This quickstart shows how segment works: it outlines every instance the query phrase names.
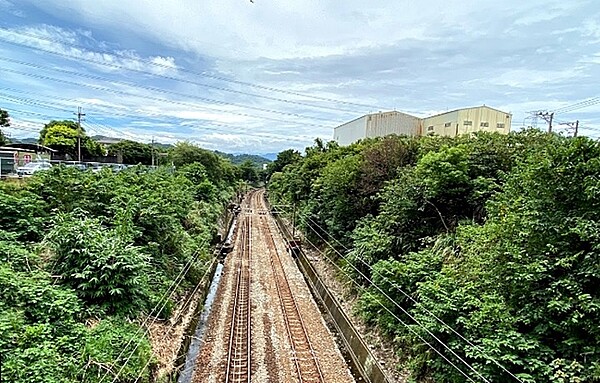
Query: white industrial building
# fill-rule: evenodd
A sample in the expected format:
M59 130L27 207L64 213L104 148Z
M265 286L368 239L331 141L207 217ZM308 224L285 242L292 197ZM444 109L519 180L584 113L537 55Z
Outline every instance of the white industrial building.
M458 135L480 131L496 132L506 134L510 132L512 118L511 114L484 105L476 107L459 109L424 118L417 117L404 113L395 111L370 114L361 117L334 128L334 140L342 145L348 145L363 138L380 137L392 134L412 136L433 135L448 136L452 137Z

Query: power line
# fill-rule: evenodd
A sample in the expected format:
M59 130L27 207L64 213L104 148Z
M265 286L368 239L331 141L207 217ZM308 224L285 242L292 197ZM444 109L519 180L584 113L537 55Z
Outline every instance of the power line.
M265 108L251 106L229 102L183 93L168 90L151 86L146 86L130 82L110 79L100 76L77 72L55 67L50 67L23 61L0 57L0 61L4 61L14 63L32 68L53 71L79 77L116 84L142 89L164 94L168 94L181 97L186 97L188 98L221 105L233 106L264 112L288 116L334 122L338 123L338 121L326 118L303 115L298 113L286 112Z
M214 125L222 128L214 128L203 125L199 128L203 130L215 131L220 133L224 132L223 128L232 129L249 136L260 138L266 138L275 139L305 143L313 138L303 139L269 133L253 132L249 133L245 128L230 125L211 122L210 125ZM43 101L38 99L18 97L8 94L0 92L0 99L5 99L21 105L32 105L48 109L63 111L67 113L71 113L71 109L64 109L54 105L50 105ZM110 110L110 117L116 116L136 118L146 118L148 115L153 116L162 116L159 114L155 114L143 111L143 116L132 113L119 113ZM55 100L60 100L75 104L78 103L92 107L98 107L98 105L85 103L75 99L67 99L56 97ZM111 106L111 108L115 108L123 110L130 110L125 107ZM112 130L119 134L123 133L106 125L107 128ZM55 119L56 117L41 115L49 119ZM19 93L32 94L27 92L21 92ZM96 124L102 124L98 120ZM24 112L28 114L33 112Z
M188 270L180 272L182 278L175 286L167 299L170 299L172 295L183 280L191 267L192 261L196 259L200 253L198 250L190 259L186 265ZM112 382L114 383L129 361L137 349L141 345L142 341L141 339L131 352L117 373L116 373ZM184 308L188 304L197 290L201 282L206 276L210 270L210 266L200 279L192 293L188 297L183 306ZM177 321L183 310L180 310L175 321L172 321L171 327L173 327ZM138 331L144 326L145 326L152 313L147 316L147 317L143 324L139 327ZM218 253L220 253L225 245L225 241L223 241L218 249ZM100 383L108 376L108 370L99 382ZM150 361L142 368L141 373L146 369L150 362ZM169 333L167 330L162 340L164 340ZM157 313L158 316L164 307L164 304ZM149 332L148 328L144 332L144 336ZM123 351L127 348L130 343L129 343L124 347ZM117 360L123 355L121 354L114 360ZM174 281L171 286L176 282ZM163 295L164 298L167 295ZM139 332L136 332L135 336ZM165 300L166 305L167 300ZM156 307L158 307L158 302Z
M32 47L27 45L9 42L0 37L0 40L16 45L41 51L47 53L53 54L70 59L76 60L117 69L148 75L168 80L175 81L192 85L226 92L236 94L252 97L307 107L312 108L327 110L338 112L351 113L355 114L357 110L351 109L345 109L338 107L331 107L320 105L316 105L294 100L273 97L255 93L251 93L212 85L198 82L182 78L175 77L157 73L154 73L121 65L88 59L81 57L76 57L45 49Z
M405 309L391 298L388 294L384 291L367 276L355 266L350 262L346 263L351 266L357 272L385 297L411 319L420 327L445 348L466 366L476 374L487 383L490 382L478 372L453 350L442 341L426 327ZM336 251L334 247L313 228L309 223L305 221L305 224L326 243L335 251ZM342 255L347 262L348 260ZM290 213L286 211L286 213ZM338 252L340 255L342 254Z
M410 325L405 322L374 296L373 300L397 320L424 343L458 371L470 381L475 382L472 378L430 343L424 339L422 335L415 331ZM348 271L342 268L334 262L330 260L326 254L308 238L303 238L331 264L344 274L345 274L349 281L355 284L358 288L364 292L368 291L350 275ZM435 337L441 345L448 347L443 342ZM374 287L378 288L371 280L365 277ZM468 368L473 369L470 365L464 362ZM489 383L489 381L482 377L484 381ZM289 215L289 212L284 209L283 210ZM387 297L393 303L394 301ZM383 296L387 296L384 292ZM479 375L479 372L474 371ZM422 325L421 328L425 329Z
M148 96L144 96L95 85L89 84L81 84L62 79L55 78L48 76L28 73L0 67L3 71L18 74L29 77L53 81L76 86L80 86L111 93L123 95L143 99L150 100L194 108L231 114L257 119L269 120L289 124L291 121L242 113L212 108L195 104L167 99ZM308 124L302 123L302 125L307 126L330 128L330 126L315 124Z
M178 66L176 70L186 73L215 80L232 83L268 91L300 97L340 104L365 108L372 110L386 110L391 108L358 103L306 94L302 93L253 83L230 79L225 77L209 74L205 72L199 72ZM84 46L55 39L40 36L21 31L18 34L6 28L0 28L0 30L18 36L27 36L39 40L57 43L73 48L93 53L106 54L124 59L130 61L136 61L166 70L171 70L175 69L171 66L155 62L151 60L140 58L134 58L117 52L103 51L99 50L91 51ZM107 65L103 62L87 59L37 47L13 41L5 37L0 36L0 40L6 43L44 52L73 59L79 61L86 61L101 65ZM159 77L156 73L141 71L146 74ZM121 69L132 70L129 68L125 67Z
M600 103L600 97L595 97L590 99L581 101L555 110L553 111L557 114L561 114L584 108L595 105Z
M372 273L376 274L390 284L399 292L415 304L441 324L447 328L473 348L476 348L480 351L479 347L474 344L437 316L417 301L409 294L404 291L401 287L380 273L369 264L358 256L357 259L366 266ZM347 247L334 237L331 233L324 229L307 214L304 214L303 217L311 221L313 225L326 234L346 250L350 250ZM313 227L308 224L312 231L323 239L328 246L337 254L349 263L350 261L345 255L340 252L321 236ZM504 371L521 383L522 381L494 359L482 352L483 355L490 360ZM399 305L395 301L394 304Z
M199 105L191 103L150 96L144 96L119 90L91 84L79 83L67 80L44 75L24 72L2 67L0 67L5 72L12 73L29 77L57 82L79 87L83 87L106 92L116 94L148 100L189 107L197 109L206 110L214 112L218 112L252 118L256 119L260 119L290 124L290 120L285 120L274 118L254 115L246 113L238 112ZM331 126L311 123L293 123L296 125L300 124L306 126L326 128L331 128Z

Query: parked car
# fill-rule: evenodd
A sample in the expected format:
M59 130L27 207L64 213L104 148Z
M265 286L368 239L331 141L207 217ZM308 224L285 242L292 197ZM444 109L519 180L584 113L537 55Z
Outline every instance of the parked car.
M85 164L81 163L68 163L64 166L71 168L76 168L76 169L84 171L87 170L87 166Z
M111 169L115 172L119 172L119 171L127 169L127 165L123 164L113 164L112 166L111 164Z
M90 169L95 173L99 172L105 167L103 164L95 162L89 162L91 163L87 163L88 169Z
M50 169L53 166L48 162L31 162L23 166L17 168L17 175L20 177L26 176L30 176L39 171L46 170Z

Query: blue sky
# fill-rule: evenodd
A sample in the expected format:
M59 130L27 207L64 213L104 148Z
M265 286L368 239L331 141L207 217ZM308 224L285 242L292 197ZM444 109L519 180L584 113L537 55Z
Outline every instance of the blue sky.
M558 124L580 120L581 134L600 138L600 2L590 1L388 0L253 0L172 0L168 1L0 0L0 107L10 112L13 125L8 131L13 137L33 137L47 120L71 118L79 105L87 115L84 124L89 133L146 141L174 142L187 139L207 148L230 152L264 153L309 146L316 137L330 140L335 126L369 112L394 109L422 116L456 108L485 104L513 113L513 129L537 124L529 112L537 110L555 111ZM555 127L568 134L566 124Z

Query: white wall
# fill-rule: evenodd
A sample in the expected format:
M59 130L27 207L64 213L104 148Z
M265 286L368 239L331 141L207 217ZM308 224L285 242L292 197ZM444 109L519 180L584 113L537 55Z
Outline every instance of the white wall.
M366 137L366 127L367 115L359 118L339 126L334 129L334 140L341 145L349 145L354 142Z
M420 135L421 119L404 113L394 111L392 112L388 112L373 114L367 116L367 120L366 137L380 137L392 134L413 136Z

